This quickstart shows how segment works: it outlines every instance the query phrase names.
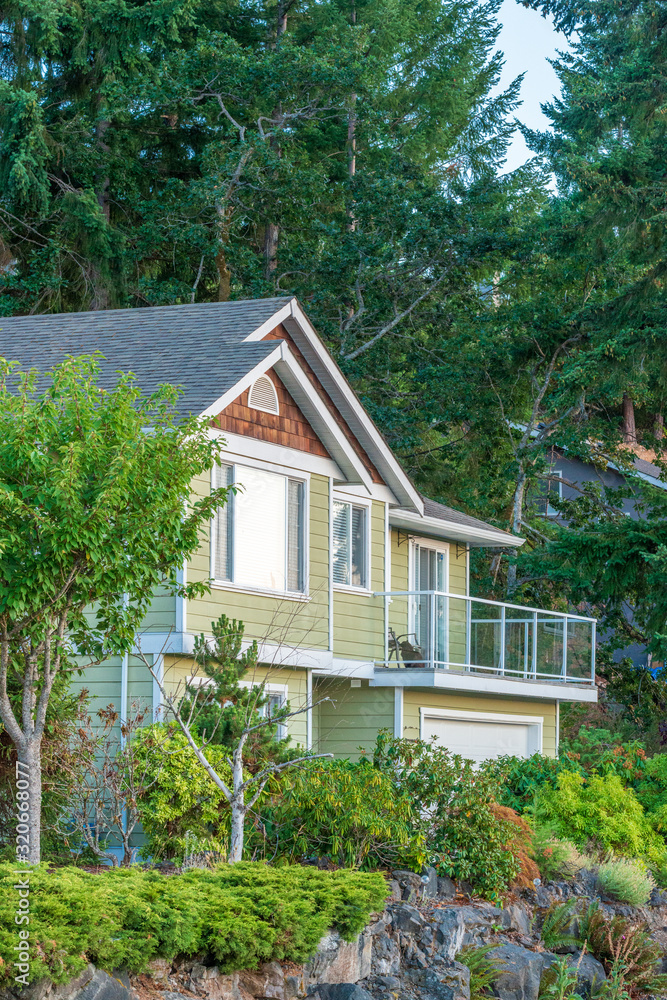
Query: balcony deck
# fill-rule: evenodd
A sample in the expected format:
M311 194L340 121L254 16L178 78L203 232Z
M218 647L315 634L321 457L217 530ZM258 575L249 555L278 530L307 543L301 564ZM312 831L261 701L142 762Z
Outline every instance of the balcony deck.
M542 687L546 685L580 690L582 700L595 700L595 619L579 615L545 610L438 591L415 591L376 592L375 596L384 600L387 631L384 660L376 662L376 678L385 672L408 671L411 683L419 683L420 672L427 685L450 686L425 677L427 671L443 677L443 672L526 682ZM402 683L398 675L393 683Z

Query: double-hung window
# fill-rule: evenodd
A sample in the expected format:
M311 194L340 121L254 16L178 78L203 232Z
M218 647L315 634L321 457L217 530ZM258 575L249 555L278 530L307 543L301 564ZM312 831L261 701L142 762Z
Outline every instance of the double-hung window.
M227 504L215 514L212 532L212 570L214 579L240 586L280 592L305 593L305 485L303 481L255 468L223 464L215 467L213 480L214 488L238 484L240 488L235 494L230 494Z
M368 534L368 508L344 501L333 501L333 528L332 532L333 550L332 554L333 570L333 582L340 585L368 588L367 544Z

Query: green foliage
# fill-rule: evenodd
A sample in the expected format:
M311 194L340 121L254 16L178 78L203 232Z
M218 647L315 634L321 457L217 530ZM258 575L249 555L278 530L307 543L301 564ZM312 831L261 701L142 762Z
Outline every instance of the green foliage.
M258 863L241 863L166 877L154 871L115 869L93 875L70 867L49 872L44 864L35 868L30 875L30 901L31 981L47 976L59 984L92 962L109 972L123 966L134 972L144 970L151 958L202 954L226 971L253 967L270 959L303 962L314 953L321 936L332 926L348 941L361 930L371 913L384 907L386 884L382 876L341 870L333 873L293 865L274 869ZM0 953L9 957L17 940L14 916L17 904L15 865L0 865ZM13 976L9 963L0 966L0 982Z
M555 961L543 974L540 983L539 997L543 1000L584 1000L575 990L578 977L578 966L569 964L567 958L563 957Z
M632 859L622 858L605 862L599 866L598 882L603 891L613 898L638 907L646 905L656 884L655 880L650 873L642 863Z
M657 754L646 761L642 774L634 783L635 791L638 799L648 814L653 826L663 835L667 830L667 754Z
M470 971L470 1000L483 1000L491 994L491 988L498 975L498 964L488 957L489 952L496 948L495 944L480 947L466 946L456 956L456 961L466 966Z
M246 651L242 651L244 624L223 614L219 619L211 624L212 640L202 635L196 637L194 654L195 664L193 674L199 680L204 680L205 684L188 686L186 695L179 705L180 716L210 744L231 750L237 745L241 735L248 726L255 726L265 718L269 701L264 681L255 681L258 656L257 642L253 641ZM290 711L286 704L271 716L275 721L250 733L244 747L244 760L249 767L258 766L270 759L275 762L287 758L289 738L278 739L278 727ZM239 683L244 679L248 682L247 687Z
M573 878L580 871L587 866L591 866L595 863L579 850L575 844L570 841L557 839L538 830L534 837L534 846L536 858L541 874L547 879Z
M263 832L266 839L262 846L270 856L275 850L281 856L293 861L306 857L328 857L337 863L364 868L388 868L403 867L420 870L426 858L426 850L418 816L410 797L398 788L391 775L373 766L370 761L363 759L357 763L344 760L315 760L285 773L272 803L261 810Z
M575 919L577 912L577 900L569 900L559 904L555 903L550 906L545 915L540 930L540 937L547 951L556 951L574 945L580 945L581 943L575 933Z
M139 815L147 839L141 853L147 857L183 860L188 832L208 850L224 854L227 850L231 818L229 806L223 794L202 767L183 733L173 723L148 726L138 731L133 744L133 752L143 775L146 790L139 802ZM207 759L226 782L231 780L226 750L218 746L209 746L206 751Z
M391 776L397 790L407 795L420 819L420 824L434 864L442 874L470 881L481 894L495 899L518 875L522 864L512 847L517 837L517 827L495 811L498 787L494 778L483 770L475 770L472 761L467 761L430 742L394 739L384 730L378 737L374 755L374 766Z
M657 973L662 957L662 948L652 937L645 923L617 915L608 920L595 900L582 912L579 919L580 933L589 951L603 963L612 976L611 995L622 995L623 989L629 987L631 993L662 994L667 987L667 976Z
M570 763L573 770L582 770L587 773L594 771L604 774L617 774L626 785L640 779L647 766L646 748L638 739L624 740L621 734L612 732L602 727L590 727L583 724L574 735L561 741L560 748L561 755Z
M572 840L577 845L593 844L600 852L611 851L622 856L645 858L656 875L667 872L667 849L661 837L654 831L632 789L625 787L617 774L599 775L593 774L586 780L579 774L567 772L559 777L556 789L544 786L536 798L534 810L536 822L551 831L559 838Z
M482 768L496 780L500 788L498 802L513 809L520 814L532 806L537 791L544 786L556 787L559 776L566 771L581 771L580 766L566 756L551 758L538 753L526 758L511 756L503 756L485 763Z

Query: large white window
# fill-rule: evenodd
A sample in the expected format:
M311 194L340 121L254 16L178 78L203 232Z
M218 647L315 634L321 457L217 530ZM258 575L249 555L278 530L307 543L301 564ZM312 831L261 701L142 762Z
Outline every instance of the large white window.
M333 551L332 555L333 565L333 580L334 584L368 588L367 548L368 528L367 522L368 508L341 501L333 501Z
M301 481L256 468L222 465L215 468L214 487L228 486L234 483L242 487L216 515L213 526L212 548L213 576L217 581L227 581L240 586L283 592L305 592L305 484Z

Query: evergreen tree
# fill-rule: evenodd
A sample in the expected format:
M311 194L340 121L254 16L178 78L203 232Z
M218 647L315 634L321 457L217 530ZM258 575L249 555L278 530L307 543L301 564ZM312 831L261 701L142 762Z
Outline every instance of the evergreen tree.
M273 709L265 681L257 678L259 646L255 640L243 651L244 624L223 614L211 627L212 641L203 635L197 637L194 651L196 683L188 685L185 696L178 706L183 718L192 720L191 724L204 742L226 747L231 751L236 747L243 732L248 728L269 718L276 721L270 725L264 725L250 733L244 750L246 766L252 771L267 761L289 759L290 737L279 737L279 727L289 712L288 703Z

